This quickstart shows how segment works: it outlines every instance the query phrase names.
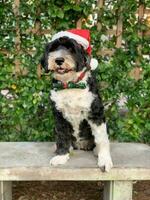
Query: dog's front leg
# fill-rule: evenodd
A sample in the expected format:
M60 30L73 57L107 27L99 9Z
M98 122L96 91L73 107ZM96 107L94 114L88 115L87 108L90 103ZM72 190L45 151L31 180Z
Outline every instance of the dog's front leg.
M56 125L55 129L56 139L56 156L53 157L50 161L50 165L56 166L58 165L65 164L69 159L69 152L71 144L71 136L72 128L70 123L65 119L64 118L61 112L57 111L56 113L55 111L55 121Z
M97 125L92 122L90 124L92 129L92 133L94 136L96 146L94 152L98 157L98 165L103 171L107 171L108 173L112 167L113 166L111 157L110 152L109 141L107 133L107 130L106 123L102 123L101 125Z

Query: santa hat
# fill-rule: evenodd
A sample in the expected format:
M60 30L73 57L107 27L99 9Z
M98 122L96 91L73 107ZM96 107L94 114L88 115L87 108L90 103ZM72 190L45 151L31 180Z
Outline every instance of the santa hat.
M91 57L91 53L90 36L90 31L85 29L70 29L72 30L62 31L57 33L52 37L52 41L65 36L70 38L76 40L76 42L82 45L83 47ZM96 68L98 65L98 61L96 59L92 58L90 62L90 65L92 70L96 69Z

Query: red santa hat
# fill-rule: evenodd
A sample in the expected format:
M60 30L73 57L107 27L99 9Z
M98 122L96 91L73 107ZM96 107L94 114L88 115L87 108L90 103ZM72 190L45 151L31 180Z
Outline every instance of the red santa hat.
M52 41L61 37L64 37L65 36L70 38L76 40L76 42L82 45L83 47L91 57L91 52L90 35L90 31L85 29L70 29L72 30L62 31L57 33L52 37ZM98 65L98 61L96 59L92 58L90 62L90 65L92 70L96 69L96 68Z

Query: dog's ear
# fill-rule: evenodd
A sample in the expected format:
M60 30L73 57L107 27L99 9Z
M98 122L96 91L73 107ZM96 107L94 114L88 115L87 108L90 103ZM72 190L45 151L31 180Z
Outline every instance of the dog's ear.
M45 70L45 72L49 72L48 65L48 57L51 47L52 49L52 43L54 42L49 42L51 43L46 44L45 48L44 53L40 61L42 66Z
M80 71L85 67L86 67L88 61L87 57L88 58L87 52L86 52L82 46L75 41L73 39L73 46L75 47L73 47L75 54L77 64L76 69L77 72Z

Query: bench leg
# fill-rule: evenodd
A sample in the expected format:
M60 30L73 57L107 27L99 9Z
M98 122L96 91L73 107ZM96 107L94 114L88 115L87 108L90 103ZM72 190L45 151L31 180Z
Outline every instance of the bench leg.
M132 200L132 181L106 181L104 187L104 200Z
M10 181L0 181L0 200L12 200L12 182Z

